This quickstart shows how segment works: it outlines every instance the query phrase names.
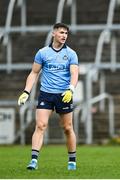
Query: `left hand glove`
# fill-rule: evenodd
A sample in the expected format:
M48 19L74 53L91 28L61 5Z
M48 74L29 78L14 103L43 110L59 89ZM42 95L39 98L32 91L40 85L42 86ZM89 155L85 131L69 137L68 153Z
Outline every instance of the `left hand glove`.
M66 90L62 95L63 97L62 101L65 103L69 103L71 101L73 94L71 90Z
M20 96L18 100L18 105L22 105L25 104L25 103L29 97L29 92L25 91L20 95Z

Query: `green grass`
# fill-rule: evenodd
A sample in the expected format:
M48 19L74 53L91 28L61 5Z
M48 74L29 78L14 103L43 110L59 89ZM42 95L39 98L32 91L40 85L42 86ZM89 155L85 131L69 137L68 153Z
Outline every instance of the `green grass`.
M0 146L0 178L7 179L33 179L68 179L112 179L120 179L120 147L118 146L78 146L77 149L77 170L75 171L68 171L67 168L67 151L65 147L66 146L60 146L56 145L52 146L48 145L49 146L44 146L41 152L41 155L39 159L39 169L35 171L27 171L26 166L30 160L31 148L30 146Z

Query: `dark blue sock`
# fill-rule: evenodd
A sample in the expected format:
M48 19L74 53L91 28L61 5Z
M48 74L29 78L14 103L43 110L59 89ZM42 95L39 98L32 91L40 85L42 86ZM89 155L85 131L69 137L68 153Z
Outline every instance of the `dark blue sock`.
M76 161L76 152L68 152L69 161L77 162Z
M33 148L31 153L32 159L36 159L37 160L38 159L39 151L34 149Z

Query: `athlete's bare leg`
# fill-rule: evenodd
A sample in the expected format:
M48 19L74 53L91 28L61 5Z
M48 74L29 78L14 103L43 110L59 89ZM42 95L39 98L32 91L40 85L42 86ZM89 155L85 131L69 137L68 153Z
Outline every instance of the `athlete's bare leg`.
M52 110L42 109L37 109L36 112L36 125L35 130L32 137L32 149L38 150L38 152L41 148L43 143L43 139L44 133L47 127L49 118L52 112Z
M76 138L75 133L73 129L72 116L73 113L71 111L70 113L62 114L60 114L61 120L60 118L60 123L64 130L64 134L65 132L67 142L66 143L68 151L69 152L75 152L76 150Z

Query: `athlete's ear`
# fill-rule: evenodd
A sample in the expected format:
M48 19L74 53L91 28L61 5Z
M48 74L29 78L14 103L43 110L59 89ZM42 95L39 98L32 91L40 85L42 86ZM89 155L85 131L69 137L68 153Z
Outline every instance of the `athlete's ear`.
M55 30L53 30L52 33L52 37L56 36L55 35Z

